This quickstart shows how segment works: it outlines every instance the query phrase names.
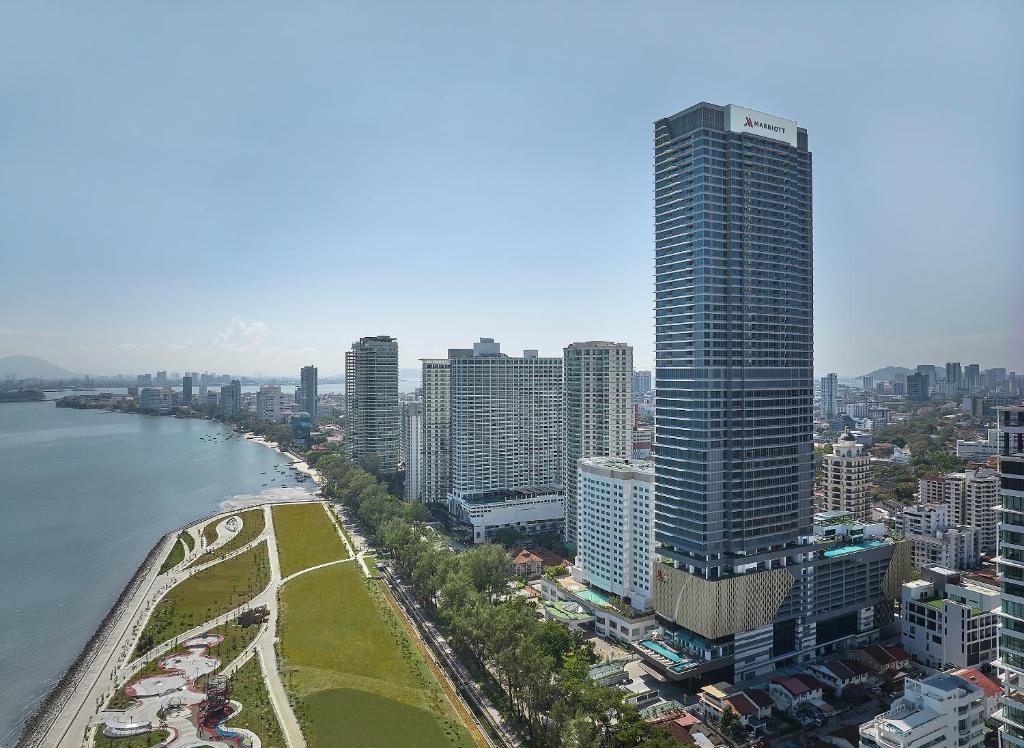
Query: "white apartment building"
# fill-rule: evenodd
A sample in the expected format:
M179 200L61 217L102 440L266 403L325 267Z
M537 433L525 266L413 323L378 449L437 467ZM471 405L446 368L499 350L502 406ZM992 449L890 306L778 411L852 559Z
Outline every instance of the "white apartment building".
M565 440L561 482L564 488L566 509L565 541L574 548L577 544L577 463L580 458L609 456L619 458L628 458L632 450L632 382L633 350L628 344L600 341L574 342L564 349L563 362Z
M998 585L937 567L922 570L922 579L907 582L902 586L900 619L901 645L918 662L934 669L967 668L993 661L997 655L998 608L1001 604Z
M275 385L262 385L256 395L256 406L255 415L258 420L280 422L285 420L291 413L295 404L293 396L282 393L281 388Z
M522 357L511 357L501 353L499 343L484 337L469 351L450 357L451 485L448 497L449 510L453 516L471 525L475 542L480 542L501 527L512 526L527 532L546 531L565 522L561 482L563 439L562 358L539 357L536 350L527 350ZM508 511L501 511L500 502L509 503Z
M865 521L869 519L870 511L870 456L866 454L864 446L858 443L851 433L845 432L833 446L833 453L823 457L824 481L824 489L828 510L849 512L858 520Z
M167 412L172 406L172 389L164 387L145 387L140 390L139 395L139 411L152 413Z
M958 458L965 459L985 459L998 454L998 428L993 428L988 430L986 439L978 440L964 440L958 439L956 442L956 454Z
M985 469L923 477L919 481L919 500L928 503L946 503L949 507L949 525L960 527L974 527L980 531L979 553L995 554L998 517L999 489L999 479L996 471Z
M398 393L398 345L396 339L384 335L360 338L345 355L345 401L346 409L345 434L350 458L357 459L367 455L376 455L381 474L392 474L397 471L399 462L400 416Z
M830 373L820 379L821 393L821 412L823 417L827 420L832 418L839 413L838 380L837 374Z
M909 507L900 514L899 521L900 529L911 543L912 565L918 568L937 566L955 570L977 568L979 561L981 534L977 528L951 525L950 520L950 508L948 504L920 504Z
M861 748L924 748L928 746L966 748L979 748L984 744L985 694L982 688L959 677L945 673L938 673L922 680L906 679L903 696L895 700L890 710L879 715L859 728Z
M421 460L421 500L427 503L437 503L446 501L451 487L451 372L450 358L462 354L470 355L471 351L449 350L449 357L444 359L422 359L422 399L421 424L422 434L420 442Z
M654 472L653 463L610 457L593 457L579 459L577 480L579 539L573 577L629 601L633 608L643 612L650 607L651 583L654 556L653 491Z
M422 401L416 401L407 401L402 404L402 425L404 464L405 468L404 483L404 497L410 501L422 501L422 453L420 444L422 436Z

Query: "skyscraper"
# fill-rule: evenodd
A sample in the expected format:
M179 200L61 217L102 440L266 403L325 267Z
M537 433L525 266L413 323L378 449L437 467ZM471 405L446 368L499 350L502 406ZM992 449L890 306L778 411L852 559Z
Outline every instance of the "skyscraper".
M500 345L490 338L482 338L468 355L456 355L449 359L451 383L451 485L448 501L450 513L471 530L475 542L481 542L502 528L513 527L526 533L563 529L564 503L561 486L563 437L562 358L540 357L536 350L526 350L521 358L500 353Z
M868 641L889 620L909 556L907 544L888 538L837 555L815 544L812 518L813 329L811 163L807 133L793 121L734 106L701 103L655 123L655 248L656 342L655 537L663 563L656 564L651 594L667 639L689 654L683 666L662 671L672 678L718 676L739 681L762 676L784 665L809 659L840 638Z
M846 431L833 446L832 453L823 456L824 488L825 499L829 510L850 513L856 519L867 523L870 513L870 456L864 453L864 447L856 441L853 435Z
M311 419L315 421L318 415L318 374L317 369L314 365L303 366L300 372L301 401L299 400L299 410L308 413Z
M404 497L410 501L422 501L422 451L420 446L422 435L422 401L407 401L402 403L402 430L405 473L404 478Z
M193 397L193 380L191 375L186 374L182 379L182 404L186 406L191 406Z
M364 337L353 343L345 358L345 385L346 407L345 438L349 455L353 460L369 455L376 455L381 474L394 474L398 468L400 417L398 394L398 347L396 339L388 336Z
M999 554L997 562L1001 577L1001 603L1002 626L1000 630L999 657L995 664L1001 675L1004 691L1002 698L1004 717L1001 721L999 745L1005 748L1024 748L1024 666L1024 407L1000 407L996 409L998 433L998 466L1000 478L1001 516L999 527Z
M577 543L577 461L586 457L604 457L629 458L632 447L632 348L624 343L592 341L573 343L565 348L563 357L565 446L562 482L565 493L565 540L573 548Z
M232 380L229 385L221 387L221 412L226 417L237 416L241 411L241 388L239 380Z
M450 358L457 353L451 350L447 359L422 359L422 390L423 402L421 419L422 435L420 447L422 455L421 464L422 501L426 503L437 503L446 501L451 487L450 463L451 459L451 374Z
M837 373L830 373L821 378L821 409L822 415L826 420L830 420L838 414L838 388Z
M652 392L652 379L650 371L634 371L632 377L633 394L635 399L641 399Z
M874 387L874 382L873 377L869 375L862 376L862 388L865 392L869 392L873 391Z
M919 371L916 373L907 376L906 395L909 400L917 402L923 402L929 400L930 387L929 376Z
M962 389L962 368L960 362L948 362L945 364L946 376L947 394L955 394Z

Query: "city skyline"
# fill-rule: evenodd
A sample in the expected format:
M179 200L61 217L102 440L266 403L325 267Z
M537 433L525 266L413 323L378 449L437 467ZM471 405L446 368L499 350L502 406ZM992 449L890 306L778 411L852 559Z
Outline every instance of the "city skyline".
M1024 370L1018 299L1009 286L1020 228L1015 208L1024 197L1019 175L1022 69L1011 20L1021 7L993 2L990 12L949 4L924 15L912 7L886 8L886 24L849 9L803 5L799 14L752 6L739 15L720 9L652 5L640 11L610 6L592 16L546 7L544 19L508 8L431 11L411 4L388 36L360 33L396 22L385 10L364 8L282 16L249 8L246 33L235 34L237 15L229 5L183 13L151 7L128 12L149 34L113 35L113 11L67 9L59 15L27 3L4 8L1 83L11 93L3 156L5 276L0 355L38 355L70 370L98 374L176 368L285 373L314 360L326 376L341 372L347 342L366 334L389 334L402 341L402 368L439 356L456 341L492 335L514 350L533 345L549 356L573 340L621 340L635 347L637 369L653 369L650 206L646 149L655 119L699 99L731 103L792 118L815 134L816 371L858 375L880 366L959 360ZM672 19L731 29L728 50L700 34L680 48ZM984 309L985 315L941 313L952 288L965 310ZM299 256L308 269L298 281L260 268L286 269ZM528 41L533 54L506 66L507 53ZM95 39L103 39L109 55L94 54ZM308 301L296 304L295 281Z

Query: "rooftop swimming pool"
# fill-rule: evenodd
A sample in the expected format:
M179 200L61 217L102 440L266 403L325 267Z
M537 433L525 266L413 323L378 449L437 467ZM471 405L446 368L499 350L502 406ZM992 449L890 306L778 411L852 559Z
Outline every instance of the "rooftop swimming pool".
M673 663L671 670L678 672L696 664L696 660L681 655L657 641L648 639L639 642L639 645L667 659Z
M604 595L589 588L579 590L574 593L576 596L598 606L608 608L613 606L609 598Z
M860 543L851 545L844 546L824 551L823 556L829 558L840 556L862 550L879 547L888 544L882 540L867 540Z

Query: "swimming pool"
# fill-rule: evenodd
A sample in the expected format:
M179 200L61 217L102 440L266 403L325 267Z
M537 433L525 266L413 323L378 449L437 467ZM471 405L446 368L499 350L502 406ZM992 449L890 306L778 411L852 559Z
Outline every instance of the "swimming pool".
M829 558L844 555L858 551L887 545L885 541L875 540L868 540L857 544L845 546L824 551L822 556Z
M578 597L596 605L607 608L612 606L610 600L605 596L589 588L586 588L573 593Z
M639 642L640 645L664 657L672 662L671 670L678 672L687 668L694 664L697 661L683 656L654 640L647 639Z

